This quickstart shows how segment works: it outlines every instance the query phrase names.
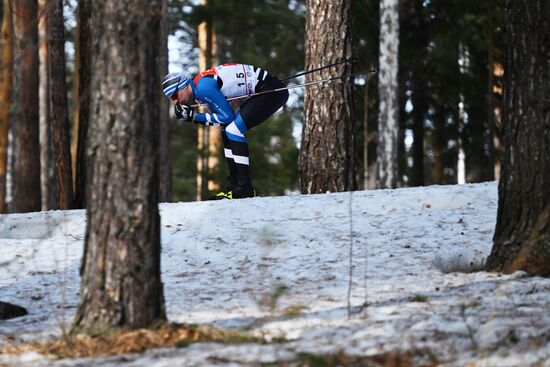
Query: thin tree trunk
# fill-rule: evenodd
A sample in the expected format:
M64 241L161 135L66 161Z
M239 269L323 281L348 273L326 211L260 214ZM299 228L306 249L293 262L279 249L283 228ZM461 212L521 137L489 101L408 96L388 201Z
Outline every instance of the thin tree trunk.
M444 184L443 169L444 165L443 160L444 154L446 150L445 144L447 140L445 132L445 112L442 105L436 107L437 109L434 118L434 125L432 131L432 152L433 156L432 175L432 184Z
M353 135L354 113L352 80L348 78L336 83L308 86L304 96L304 120L299 161L300 187L302 193L342 192L353 189ZM351 23L351 5L349 0L306 0L306 71L350 58L352 54ZM326 78L330 76L343 76L351 72L351 65L343 64L336 68L326 69L315 76L308 74L305 81L310 81L314 78Z
M377 157L379 164L379 188L395 188L398 183L398 146L399 128L398 79L398 56L399 34L399 0L380 0L380 45L379 68L379 96L378 139Z
M550 276L550 117L549 109L550 93L550 79L548 71L550 67L550 4L543 0L506 0L506 34L507 42L505 89L503 119L503 140L502 175L499 185L499 205L493 247L487 262L487 269L509 273L522 270L532 275Z
M209 190L214 190L219 189L219 186L209 179L210 173L215 169L218 164L218 152L222 142L220 129L216 129L206 126L198 126L198 140L197 144L199 157L197 161L197 200L204 200L208 195ZM213 29L212 20L203 22L198 26L199 48L199 67L201 71L213 67L217 62L217 51L216 36ZM201 0L201 5L206 6L208 2L207 0Z
M74 128L77 129L76 169L74 186L75 208L84 208L86 205L86 186L87 180L91 180L88 170L86 152L88 141L87 135L90 110L91 60L91 34L92 30L91 23L91 0L79 0L78 9L78 43L80 46L78 54L79 60L77 64L80 68L75 70L78 75L78 99L73 102L77 105L78 115Z
M494 82L494 51L493 30L491 27L488 32L487 42L488 56L488 86L487 95L488 111L487 116L488 126L486 138L486 142L488 153L488 160L486 178L491 181L495 179L495 147L494 143L495 125L495 108L496 104L493 90Z
M423 186L425 183L425 169L424 162L426 153L424 149L425 141L425 122L427 115L428 106L426 62L428 42L428 34L423 5L419 2L407 2L405 5L408 11L405 13L403 21L406 26L404 33L408 31L408 38L401 40L400 45L404 42L412 42L415 46L413 55L414 59L409 61L410 65L412 85L412 94L411 99L413 107L411 118L413 139L411 150L412 164L410 178L410 186ZM403 49L407 49L407 45L403 45Z
M76 207L76 199L77 195L76 190L77 163L78 145L79 122L80 106L79 96L80 82L80 71L81 67L80 62L81 55L80 34L80 17L79 13L80 9L80 5L77 5L77 9L75 13L77 24L75 30L74 47L75 51L74 58L74 66L72 90L73 110L71 136L71 162L73 189L74 193L75 205Z
M413 102L413 137L412 152L413 164L410 182L411 186L422 186L425 184L424 179L424 122L427 108L427 104L425 92L425 85L422 79L422 75L415 71L413 79L414 87L412 98Z
M87 153L87 161L92 172L88 188L87 225L82 273L81 296L74 324L76 329L91 332L110 327L138 328L151 326L165 318L163 288L160 278L160 218L158 208L158 154L159 134L158 127L159 105L159 43L162 14L159 0L134 3L132 7L117 0L94 0L91 4L93 30L91 42L93 72L91 80L90 129Z
M48 53L47 30L46 25L48 17L44 16L47 0L39 0L39 11L41 15L39 22L39 129L40 151L41 187L42 210L54 209L57 207L55 186L53 154L51 134L50 114L50 99L49 92L50 86L49 81L50 77L48 61Z
M12 86L13 68L13 33L12 14L10 8L10 0L3 0L2 25L0 43L1 54L0 65L0 213L4 213L7 211L6 200L7 186L6 188L7 164L8 139L10 120L10 113L12 102L12 94L13 90Z
M38 6L36 0L13 0L12 4L14 24L14 57L16 61L14 65L14 99L16 107L14 112L13 127L14 150L13 155L13 189L12 212L24 212L37 211L41 210L40 173L39 128L38 103L38 35L37 14Z
M364 190L368 190L369 174L368 149L369 142L368 123L369 94L369 82L367 77L365 83L363 104L364 102L363 125L363 178L363 186Z
M73 208L73 186L71 165L70 144L66 79L65 66L63 10L63 0L50 0L46 9L47 21L46 25L48 32L48 52L50 79L50 102L53 145L53 153L55 165L55 176L57 205L56 209L69 209Z

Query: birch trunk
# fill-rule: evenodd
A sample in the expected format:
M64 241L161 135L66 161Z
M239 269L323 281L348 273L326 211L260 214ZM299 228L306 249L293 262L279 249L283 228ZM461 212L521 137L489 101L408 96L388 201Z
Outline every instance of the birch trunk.
M379 102L378 137L378 144L377 155L379 171L378 188L396 188L398 183L398 147L399 125L398 82L398 57L399 35L399 0L380 0L380 36L379 71Z

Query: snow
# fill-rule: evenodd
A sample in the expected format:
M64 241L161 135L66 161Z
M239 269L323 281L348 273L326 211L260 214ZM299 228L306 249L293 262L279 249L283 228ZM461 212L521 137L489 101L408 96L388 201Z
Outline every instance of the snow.
M287 338L285 343L228 345L198 342L185 348L151 350L142 354L68 360L52 360L38 354L0 355L0 365L109 366L162 366L185 365L244 366L295 360L300 353L327 354L342 351L350 355L377 355L388 351L412 352L419 366L435 360L441 365L503 366L550 365L550 279L527 277L522 272L506 275L480 271L491 248L497 208L497 183L472 184L301 196L270 197L227 201L161 204L162 228L162 276L169 321L246 329L269 340L279 337ZM85 231L85 211L77 210L4 215L0 221L0 300L21 305L29 311L28 316L0 322L0 344L54 338L69 328L78 303L79 269Z

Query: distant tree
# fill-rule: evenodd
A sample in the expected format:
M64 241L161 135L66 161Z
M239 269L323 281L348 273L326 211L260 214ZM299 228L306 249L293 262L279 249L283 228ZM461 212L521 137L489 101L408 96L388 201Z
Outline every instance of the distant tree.
M357 121L364 120L355 125L355 170L359 188L368 189L376 188L377 167L376 162L376 138L378 107L377 74L371 74L362 78L364 83L361 83L359 77L355 86L355 110ZM361 2L352 1L352 24L354 43L354 54L357 58L356 70L369 70L378 65L379 39L379 0L369 0Z
M401 10L400 19L400 40L399 45L400 71L400 89L405 96L409 92L413 111L408 111L404 108L407 102L407 97L400 101L403 113L400 117L411 130L413 138L410 155L412 159L412 165L408 173L409 181L406 183L410 186L421 186L425 184L425 122L428 116L427 83L429 71L427 65L426 55L428 51L428 41L427 22L424 5L417 1L403 1L400 5Z
M550 115L549 111L550 91L550 4L544 0L506 0L506 38L507 42L503 121L503 139L502 174L499 186L499 205L493 247L487 262L487 269L510 273L521 269L532 275L550 276Z
M86 160L91 172L87 189L87 224L84 254L81 270L82 278L80 300L74 324L75 329L91 332L110 327L138 328L152 326L156 321L165 320L163 289L160 277L160 218L158 208L158 154L159 132L158 127L159 105L159 43L162 17L160 0L133 2L131 6L120 0L93 0L91 6L93 31L91 35L91 62L93 66L91 78L90 127Z
M13 149L13 155L12 212L21 212L39 211L41 207L39 133L38 98L38 43L37 0L13 0L10 5L13 10L14 38L14 94L15 108L13 119L12 135L14 140Z
M12 102L13 53L13 33L12 14L10 10L10 0L3 0L2 5L2 19L0 45L1 52L0 55L0 213L5 213L7 208L6 205L6 187L7 165L8 139L10 120L10 111Z
M39 129L40 151L41 191L42 210L46 210L58 208L57 204L55 184L52 140L50 104L50 81L48 47L47 17L44 16L48 2L45 0L39 0L39 14L41 14L38 25L39 39Z
M378 183L378 188L395 188L400 180L398 176L398 147L399 125L398 88L397 78L398 72L399 23L399 0L380 0L380 41L379 64L379 99L378 134L378 146L377 155L379 172Z
M354 174L353 159L353 142L354 100L351 80L348 76L340 82L313 85L306 88L304 99L304 119L299 164L300 191L304 193L340 192L353 189ZM351 2L347 0L328 1L324 0L307 0L306 5L306 40L305 47L306 57L305 68L309 70L348 59L352 56L351 11ZM346 75L351 72L351 65L348 63L306 76L306 82L315 79Z
M45 8L47 20L46 25L48 38L49 82L50 92L49 90L52 131L53 150L57 205L55 209L73 209L73 186L70 147L70 139L68 109L65 64L65 40L63 18L63 0L50 0Z
M76 148L74 183L75 208L84 208L86 205L86 186L87 180L91 179L88 174L86 151L88 140L87 138L90 113L91 63L91 0L79 0L78 4L77 21L77 38L75 42L77 45L76 63L77 67L75 71L77 75L77 79L76 88L78 88L77 97L74 102L77 112L73 129L73 139L76 138Z

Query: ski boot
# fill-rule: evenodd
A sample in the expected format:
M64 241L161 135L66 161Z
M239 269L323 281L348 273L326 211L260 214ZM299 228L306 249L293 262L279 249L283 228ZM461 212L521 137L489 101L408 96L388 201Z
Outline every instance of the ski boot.
M223 190L219 192L215 195L208 198L208 200L217 200L228 199L232 199L232 192L237 186L237 179L233 177L229 176L228 177L229 182L228 185Z

